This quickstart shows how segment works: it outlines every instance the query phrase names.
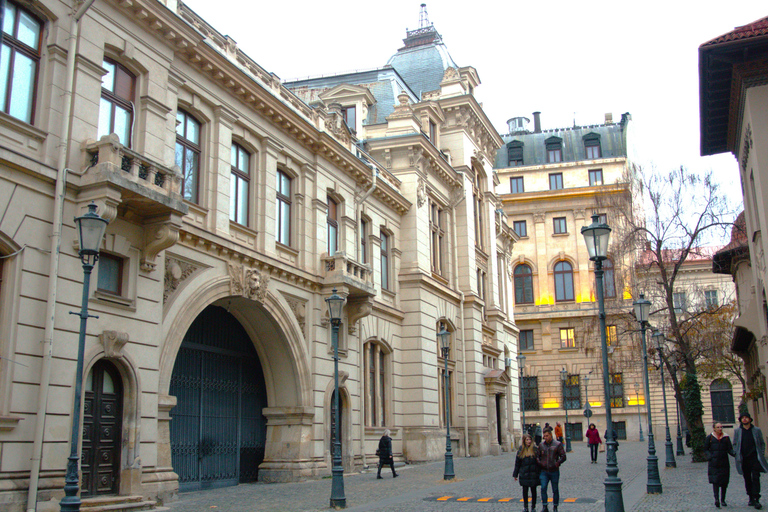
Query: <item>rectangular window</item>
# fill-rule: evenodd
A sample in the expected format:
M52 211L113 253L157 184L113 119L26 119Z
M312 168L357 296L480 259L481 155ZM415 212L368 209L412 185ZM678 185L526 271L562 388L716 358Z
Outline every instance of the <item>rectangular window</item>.
M527 236L527 223L524 219L520 221L513 221L513 227L514 231L522 238Z
M610 385L611 407L625 408L623 382L623 375L620 373L611 373L609 376Z
M558 149L547 149L547 158L548 163L556 163L562 161L562 151L559 147Z
M589 185L594 186L603 185L603 176L602 169L588 170L589 178Z
M328 210L327 219L327 251L329 256L334 256L338 249L338 205L331 197L327 197Z
M549 178L550 190L558 190L563 189L563 178L562 173L549 173Z
M676 314L681 314L687 310L686 296L685 292L673 292L673 302L674 310Z
M486 301L486 273L482 269L478 268L477 271L477 283L478 295L481 300Z
M518 141L511 143L508 147L508 166L511 167L524 166L523 149L523 144Z
M524 411L539 411L538 382L538 378L534 376L535 377L522 377L522 400Z
M99 255L98 267L97 290L115 295L122 295L123 259L103 252Z
M437 145L437 126L431 119L429 122L429 138L433 145Z
M618 346L617 345L618 340L617 335L617 329L616 325L607 325L606 328L606 338L607 346L612 347Z
M276 234L277 242L285 245L290 246L291 234L291 179L284 171L277 170L276 197L277 206L276 221Z
M382 346L375 342L369 342L365 344L364 357L365 359L364 364L368 370L365 376L364 388L365 398L365 424L368 426L386 426L386 401L387 397L386 388L386 375L388 355L382 347Z
M345 122L347 126L352 132L356 132L356 106L350 106L348 107L342 107L342 114Z
M248 226L248 217L250 170L250 155L244 148L234 142L231 147L231 165L230 188L230 220L242 225Z
M443 263L445 228L445 213L441 206L430 200L430 219L431 241L431 256L432 272L441 276L444 270Z
M575 328L569 327L571 328L560 328L560 334L561 348L575 348Z
M107 74L102 77L102 88L97 138L113 133L117 134L121 143L127 147L131 147L131 133L133 114L134 85L135 77L126 69L117 63L105 60L102 66L107 70Z
M381 243L381 261L380 259L381 267L381 285L382 289L389 290L389 236L383 232L380 233Z
M592 160L601 158L601 149L598 141L590 141L585 144L586 160Z
M183 177L182 194L185 199L194 203L198 203L198 195L200 172L200 157L201 153L200 140L201 125L197 120L183 110L178 109L176 119L176 134L175 161L182 171Z
M705 290L705 300L707 309L713 309L719 307L718 295L716 290Z
M519 350L525 350L530 351L534 350L534 344L533 329L527 330L521 330L519 336Z
M563 383L563 401L564 405L568 410L579 409L581 408L580 390L580 380L579 375L568 375L566 379Z
M360 237L361 251L360 249L361 261L363 263L368 263L367 249L368 223L365 219L361 219L360 230Z
M555 234L567 234L567 223L565 217L557 217L553 219L553 226Z
M35 16L15 3L8 0L6 4L3 23L3 38L0 57L0 109L9 115L27 123L32 123L34 106L35 102L38 70L40 58L40 50L43 25Z
M511 177L510 180L510 193L524 193L524 177Z

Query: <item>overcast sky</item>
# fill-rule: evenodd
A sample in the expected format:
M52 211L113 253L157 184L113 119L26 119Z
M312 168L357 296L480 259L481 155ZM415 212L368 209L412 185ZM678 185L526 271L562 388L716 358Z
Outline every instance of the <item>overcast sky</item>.
M606 111L617 121L624 112L632 113L639 163L662 170L683 165L699 171L715 169L733 201L741 203L738 168L731 154L703 158L699 156L698 45L768 14L766 2L754 0L644 1L553 1L425 0L429 17L458 66L475 66L482 82L475 94L499 133L507 133L506 119L541 111L543 129L603 122ZM184 2L220 32L233 38L247 55L283 80L382 67L402 44L406 29L418 29L421 0L358 1L342 0L273 2L190 0Z

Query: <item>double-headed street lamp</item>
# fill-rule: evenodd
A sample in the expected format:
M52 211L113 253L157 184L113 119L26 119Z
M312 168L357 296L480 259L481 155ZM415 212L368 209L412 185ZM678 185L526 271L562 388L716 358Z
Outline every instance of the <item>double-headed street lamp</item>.
M334 426L332 448L332 490L330 500L330 506L335 509L346 509L346 501L344 488L340 433L340 407L338 354L339 336L339 329L342 317L342 310L346 299L336 293L335 287L331 296L325 299L328 305L329 317L332 328L332 339L334 366L334 379L333 422Z
M659 355L661 378L661 383L663 394L663 399L665 415L666 435L666 464L665 462L666 467L676 467L676 463L673 451L669 426L665 384L663 368L664 364L662 352L665 339L663 334L659 330L655 330L652 336L654 338Z
M521 429L523 434L527 433L526 432L525 423L525 399L523 389L523 376L526 356L522 354L518 354L517 358L519 370L519 383L520 403L520 407L522 415L522 420Z
M64 512L80 512L81 501L78 495L79 485L78 467L79 455L80 415L82 389L85 339L88 314L88 303L91 272L99 256L99 250L108 222L96 213L96 204L92 203L88 205L89 211L82 216L74 219L77 226L80 246L79 254L82 263L84 274L81 309L80 313L71 312L80 317L80 326L76 370L76 376L73 415L71 431L71 449L68 461L64 487L65 495L60 502L60 510Z
M589 259L595 262L596 289L598 301L599 325L601 340L604 389L607 430L607 467L606 471L607 476L604 482L605 488L605 512L624 512L624 508L622 492L622 483L618 475L618 465L616 455L617 444L614 435L611 412L611 401L609 383L609 371L607 354L606 325L604 297L602 261L606 259L611 230L607 224L599 223L599 215L592 215L592 224L580 228L585 240L589 255Z
M566 394L566 387L568 379L568 373L566 369L562 368L560 372L561 376L562 383L563 389L563 402L565 410L565 440L566 444L565 448L566 452L571 452L571 439L569 434L568 409L568 400Z
M445 457L444 480L450 480L455 478L450 432L449 376L448 369L448 361L450 346L450 334L443 325L438 335L441 349L445 364L444 381L444 397L445 407L446 429L446 448Z
M639 299L633 303L635 316L641 327L642 352L643 364L643 376L648 426L647 486L647 493L652 494L662 493L663 490L658 467L658 461L655 448L652 419L652 408L650 399L648 365L648 358L646 342L646 329L648 325L648 319L650 314L651 302L645 298L641 293Z
M683 444L682 431L681 433L680 410L679 405L676 398L675 401L676 406L677 428L677 434L676 455L678 456L685 455ZM677 375L678 365L673 362L671 366L676 375Z

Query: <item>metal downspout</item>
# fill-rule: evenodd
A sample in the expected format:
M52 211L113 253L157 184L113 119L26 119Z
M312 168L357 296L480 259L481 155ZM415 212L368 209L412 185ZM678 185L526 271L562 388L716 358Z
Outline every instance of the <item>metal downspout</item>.
M464 449L465 457L469 457L468 446L468 422L467 385L466 360L467 358L464 325L464 309L465 295L460 289L458 279L458 252L456 222L456 214L455 209L465 198L465 194L461 194L461 196L455 203L451 205L451 214L453 218L452 240L453 250L454 286L460 296L460 329L462 348L462 359L463 391L464 399L463 403L464 413L463 423L464 435ZM464 191L464 173L458 172L462 179L462 186L461 190Z
M363 407L361 407L360 435L361 447L361 457L363 468L367 467L365 448L365 410L364 403L365 399L364 394L364 355L364 341L362 337L362 319L357 320L357 329L359 341L359 358L358 365L360 374L363 378L358 379L358 396L363 397ZM378 169L373 173L371 186L363 195L359 200L355 200L355 232L356 260L360 262L360 208L362 204L373 192L376 188L377 184Z
M63 99L63 107L58 154L58 166L55 191L54 215L51 234L49 276L43 346L43 358L37 408L27 506L27 512L32 512L36 510L46 415L52 365L52 346L55 323L55 314L63 213L66 184L67 162L72 104L72 94L77 46L79 35L79 22L95 0L88 0L75 12L71 18Z

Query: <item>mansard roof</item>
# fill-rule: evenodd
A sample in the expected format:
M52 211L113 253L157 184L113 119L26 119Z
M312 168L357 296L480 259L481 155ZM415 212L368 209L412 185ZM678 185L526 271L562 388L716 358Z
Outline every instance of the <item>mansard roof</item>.
M432 25L415 30L407 32L407 36L404 40L405 46L399 49L389 60L387 64L396 70L404 79L411 89L421 99L423 93L440 89L440 84L447 68L453 68L458 69L440 35Z

